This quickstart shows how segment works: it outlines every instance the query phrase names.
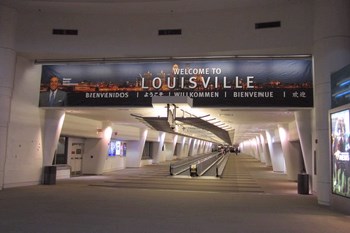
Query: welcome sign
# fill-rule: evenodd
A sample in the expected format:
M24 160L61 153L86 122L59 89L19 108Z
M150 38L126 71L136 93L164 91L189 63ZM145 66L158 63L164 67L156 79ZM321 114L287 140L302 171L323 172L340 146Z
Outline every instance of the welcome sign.
M313 107L312 61L308 58L298 59L290 58L280 59L229 59L225 60L219 59L181 60L141 61L130 61L107 64L80 64L58 65L43 65L41 82L39 107L83 106L119 106L152 107L152 96L187 96L193 99L193 107Z

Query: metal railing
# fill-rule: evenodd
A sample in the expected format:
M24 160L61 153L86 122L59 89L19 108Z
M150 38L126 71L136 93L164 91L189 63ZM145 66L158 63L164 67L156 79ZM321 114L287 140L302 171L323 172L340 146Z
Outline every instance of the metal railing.
M170 164L170 175L178 175L186 172L187 170L188 172L187 176L188 175L190 175L190 168L192 164L196 164L199 161L204 160L207 158L218 154L218 152L214 152L209 154L204 154L198 155L194 157L188 157L188 158L175 163Z
M185 172L187 170L189 170L191 164L209 155L207 154L202 154L194 157L189 157L180 161L170 164L170 175L178 175Z
M190 169L190 176L201 176L206 172L213 166L216 164L223 154L216 152L216 153L212 153L211 155L199 160L194 163L191 164Z
M221 177L223 173L225 167L229 156L229 154L225 154L225 155L220 158L220 159L216 164L216 177Z
M229 154L224 155L218 152L214 152L209 154L201 155L194 157L190 157L186 160L182 160L178 162L170 164L170 175L175 176L175 175L184 174L189 175L193 177L208 175L208 174L212 176L221 177L228 159Z

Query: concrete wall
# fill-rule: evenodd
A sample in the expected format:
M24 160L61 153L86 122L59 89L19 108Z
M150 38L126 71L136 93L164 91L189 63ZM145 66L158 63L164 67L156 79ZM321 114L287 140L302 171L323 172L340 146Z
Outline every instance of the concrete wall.
M255 7L213 12L198 12L194 14L171 12L165 12L161 14L127 14L106 13L102 16L98 14L55 13L42 11L22 12L19 15L16 43L16 50L36 58L53 57L118 57L161 56L212 55L241 54L276 54L283 53L290 54L311 53L312 45L312 9L309 2L295 3L284 6L272 5L268 7ZM277 29L255 30L255 23L262 22L277 21L281 21L282 27ZM53 28L66 28L79 30L78 36L55 36L51 34ZM182 28L182 36L158 36L158 30L164 28ZM29 28L27 22L32 22Z
M40 66L34 66L32 61L19 56L17 57L16 70L12 100L7 142L7 148L5 162L5 167L4 188L9 187L36 184L40 183L43 163L43 127L44 111L37 107L37 103L39 95L38 90L38 85L40 82Z

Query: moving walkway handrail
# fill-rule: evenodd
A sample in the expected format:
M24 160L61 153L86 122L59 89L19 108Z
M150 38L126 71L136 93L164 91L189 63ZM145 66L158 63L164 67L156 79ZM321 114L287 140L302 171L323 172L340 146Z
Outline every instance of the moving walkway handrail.
M216 165L216 177L221 177L223 172L226 165L227 159L228 161L229 154L224 154L226 155L222 156Z
M210 164L209 165L209 166L202 171L199 175L200 176L202 176L204 174L211 168L219 162L220 162L220 161L222 158L223 157L222 154L218 154L217 156L219 156L215 161Z
M209 153L211 154L201 154L195 157L188 159L184 161L182 160L177 162L173 164L170 164L170 175L176 175L181 173L187 170L189 170L191 164L195 163L197 161L210 156L214 153Z
M200 176L202 175L215 164L215 162L217 162L218 157L222 155L221 153L215 152L217 153L212 153L212 155L206 157L191 164L190 169L190 175L193 176ZM214 160L214 163L213 161Z

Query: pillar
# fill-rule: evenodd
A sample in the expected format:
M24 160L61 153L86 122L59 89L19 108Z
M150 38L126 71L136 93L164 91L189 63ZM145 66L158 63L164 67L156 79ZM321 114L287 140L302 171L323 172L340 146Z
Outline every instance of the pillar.
M270 165L271 167L271 159L268 147L265 139L266 135L265 133L265 137L263 134L260 134L260 138L262 149L263 154L265 162L265 165L269 167Z
M311 111L309 110L305 110L301 111L298 111L294 113L297 127L298 134L300 141L301 148L305 165L306 173L310 174L311 176L312 172L312 138L311 131L312 133L311 122Z
M275 135L273 130L267 130L266 133L267 144L269 149L271 159L271 163L273 171L276 172L284 172L286 171L285 160L283 156L283 154L281 144L279 141L277 142L274 141L274 135Z
M126 158L126 167L140 167L141 160L144 147L147 138L148 132L148 131L149 130L140 128L140 133L139 135L140 139L136 141L132 141L128 142L128 148Z
M44 135L43 138L43 166L51 166L53 162L53 160L58 143L61 132L63 126L65 115L65 114L64 110L58 110L50 109L45 111Z
M187 156L192 156L193 154L193 149L195 141L195 139L191 138L189 138L188 143L188 147Z
M289 141L289 136L288 138L289 133L289 129L288 124L280 124L279 127L279 132L282 149L284 158L285 159L286 171L288 179L292 181L296 181L299 173L301 172L300 164L299 149L300 148L294 148L292 144Z
M330 205L330 198L331 182L330 171L331 167L329 149L329 135L328 112L331 106L330 81L330 74L349 64L350 58L350 1L346 0L339 0L335 1L325 0L314 0L314 42L313 46L314 64L315 96L316 96L314 105L315 107L315 129L313 137L314 141L313 148L316 152L317 181L315 185L319 204Z
M173 139L172 148L172 156L171 160L175 158L174 157L176 149L178 137L178 135L174 135ZM177 154L176 157L179 157Z
M261 163L262 163L266 164L266 160L263 148L263 145L264 141L261 135L257 136L256 135L257 144L258 152Z
M179 158L181 158L185 157L185 149L186 151L185 147L186 149L185 143L186 145L186 137L182 136L182 138L180 146L179 155L178 154Z
M10 118L11 104L11 98L13 90L13 86L15 73L15 69L16 53L14 48L15 40L15 29L17 14L13 9L2 6L0 6L0 71L0 107L1 111L0 118L0 190L3 189L5 173L8 131Z
M166 161L165 160L165 156L164 158L162 151L163 152L164 143L165 139L165 132L157 132L159 133L158 137L158 141L156 149L154 152L153 157L153 163L157 163Z

